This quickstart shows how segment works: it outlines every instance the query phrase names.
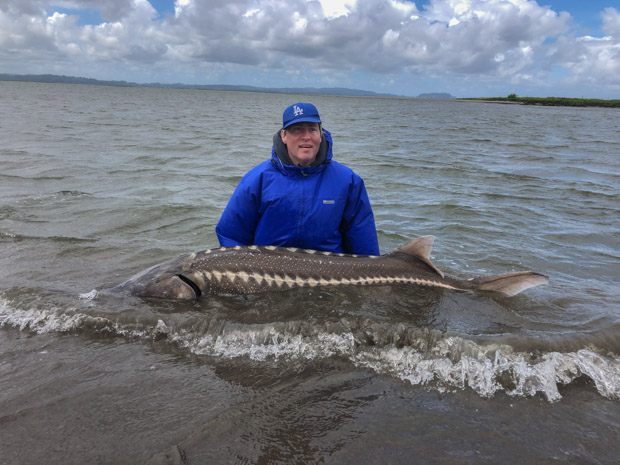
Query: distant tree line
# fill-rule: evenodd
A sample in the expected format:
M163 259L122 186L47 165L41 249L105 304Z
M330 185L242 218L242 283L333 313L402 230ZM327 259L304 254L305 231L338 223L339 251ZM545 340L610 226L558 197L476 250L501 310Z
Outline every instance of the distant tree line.
M610 100L602 99L566 98L562 97L520 97L513 93L512 93L505 97L470 98L465 100L475 100L499 102L518 103L526 105L553 106L593 107L607 107L620 108L620 99L614 99Z

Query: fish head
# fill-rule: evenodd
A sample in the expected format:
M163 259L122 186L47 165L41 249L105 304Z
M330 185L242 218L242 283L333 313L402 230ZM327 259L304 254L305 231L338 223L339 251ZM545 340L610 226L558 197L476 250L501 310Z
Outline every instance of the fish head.
M190 273L185 272L173 263L168 262L163 264L157 265L133 276L126 281L109 290L114 293L129 294L137 296L159 297L181 299L196 299L202 295L208 284L203 279Z

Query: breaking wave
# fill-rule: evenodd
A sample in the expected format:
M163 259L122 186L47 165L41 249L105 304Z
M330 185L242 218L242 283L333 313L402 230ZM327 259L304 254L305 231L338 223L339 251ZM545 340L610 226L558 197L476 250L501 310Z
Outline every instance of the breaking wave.
M530 352L515 350L511 344L481 341L435 329L410 327L403 323L378 322L371 319L350 317L312 321L302 320L250 324L236 322L199 312L182 315L145 314L142 310L114 316L89 313L82 308L64 308L47 304L30 302L25 308L17 308L7 300L0 298L0 328L8 326L35 333L66 332L95 332L142 339L165 340L182 350L192 354L238 361L286 363L291 360L317 360L334 357L347 361L357 367L397 378L412 384L443 392L469 388L482 397L491 397L498 393L519 397L542 395L551 403L562 399L561 388L583 378L588 379L601 396L611 399L620 399L620 358L613 354L602 354L593 347L566 352L534 350ZM90 306L98 295L95 291L81 296Z

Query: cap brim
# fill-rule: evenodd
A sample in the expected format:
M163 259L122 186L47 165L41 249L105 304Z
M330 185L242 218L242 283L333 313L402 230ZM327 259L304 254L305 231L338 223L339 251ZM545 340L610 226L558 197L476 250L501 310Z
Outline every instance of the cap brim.
M290 126L299 123L304 122L321 123L321 120L315 117L300 117L302 118L295 119L295 120L288 123L287 125L283 126L283 130Z

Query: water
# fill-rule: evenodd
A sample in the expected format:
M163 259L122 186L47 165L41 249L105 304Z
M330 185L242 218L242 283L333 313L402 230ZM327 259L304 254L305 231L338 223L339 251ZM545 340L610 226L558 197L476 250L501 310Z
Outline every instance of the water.
M620 435L620 329L619 254L620 116L615 109L542 108L474 103L328 97L4 82L0 84L0 331L0 458L7 464L70 463L615 463ZM432 260L440 269L461 278L530 269L550 275L550 283L511 298L410 287L326 288L184 302L114 297L99 293L145 268L187 252L218 246L213 228L241 175L266 158L284 106L308 98L317 105L335 140L335 158L355 169L365 180L375 212L382 253L389 252L415 236L437 235Z

